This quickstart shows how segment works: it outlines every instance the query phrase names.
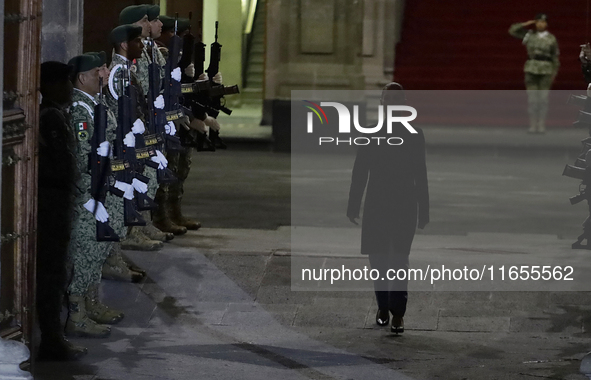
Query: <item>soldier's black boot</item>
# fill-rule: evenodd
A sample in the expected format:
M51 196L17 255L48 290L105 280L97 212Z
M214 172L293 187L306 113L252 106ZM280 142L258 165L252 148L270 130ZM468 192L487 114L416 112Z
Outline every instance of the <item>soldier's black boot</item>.
M87 354L87 348L75 345L66 339L61 334L53 336L42 335L39 351L37 356L37 360L42 361L72 361L79 360Z
M199 151L215 151L215 147L212 142L207 136L206 133L198 132L196 130L196 142L195 146L198 152Z
M72 336L91 338L107 338L111 332L110 327L97 323L89 318L86 311L86 303L84 295L79 295L69 294L69 314L66 322L65 331L67 335Z
M181 235L187 233L187 228L183 226L176 224L171 218L171 205L169 202L169 195L165 192L158 192L156 195L156 200L158 207L153 214L153 218L152 220L155 227L164 232L172 233L175 235Z
M39 319L39 325L41 332L41 342L37 356L37 359L41 361L70 361L77 360L87 354L87 349L73 344L64 338L60 317L63 298L63 289L55 285L60 283L58 278L54 279L53 287L51 282L44 281L43 277L39 276L37 295L38 299L37 304Z
M195 220L186 217L182 214L181 209L181 205L182 195L175 197L171 197L169 204L170 204L170 215L171 219L175 224L186 227L186 229L191 230L197 230L201 227L201 223Z
M209 139L214 147L214 148L219 149L227 149L227 146L220 137L219 135L219 131L214 131L214 130L210 128L209 135Z

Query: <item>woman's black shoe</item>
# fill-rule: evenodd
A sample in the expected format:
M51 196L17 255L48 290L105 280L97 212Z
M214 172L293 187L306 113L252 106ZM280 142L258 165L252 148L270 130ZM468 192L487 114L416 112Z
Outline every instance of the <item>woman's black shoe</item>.
M392 319L391 332L398 335L404 332L404 324L403 317L401 317L393 316Z
M388 310L381 310L379 308L376 314L376 324L380 326L387 326L389 322L389 314Z

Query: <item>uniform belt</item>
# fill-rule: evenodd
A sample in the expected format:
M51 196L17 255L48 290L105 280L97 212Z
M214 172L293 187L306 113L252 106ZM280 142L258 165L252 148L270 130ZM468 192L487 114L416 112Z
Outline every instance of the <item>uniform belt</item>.
M538 55L536 55L531 59L541 61L547 61L551 62L552 60L552 58L550 57Z

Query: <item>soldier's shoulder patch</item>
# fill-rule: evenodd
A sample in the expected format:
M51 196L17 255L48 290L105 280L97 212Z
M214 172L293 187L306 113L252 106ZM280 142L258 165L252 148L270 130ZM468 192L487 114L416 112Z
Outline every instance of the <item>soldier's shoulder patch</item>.
M87 141L89 138L89 130L88 132L89 124L88 119L82 118L76 118L72 120L72 127L79 141Z
M90 138L89 137L88 131L84 130L82 131L78 131L77 136L78 140L81 141L86 141Z

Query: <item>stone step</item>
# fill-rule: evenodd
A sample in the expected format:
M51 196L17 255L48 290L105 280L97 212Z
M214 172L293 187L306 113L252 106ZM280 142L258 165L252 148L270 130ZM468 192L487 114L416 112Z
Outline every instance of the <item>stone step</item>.
M263 54L264 52L264 47L261 43L261 45L253 45L251 48L250 54Z
M241 94L245 97L262 97L262 87L257 87L249 86L242 89Z
M247 77L247 78L246 82L249 87L262 87L263 81L262 75L255 75L257 76Z
M263 55L255 54L256 55L251 55L248 60L248 64L262 64L264 63L264 59Z
M263 74L264 71L263 66L261 63L257 63L255 64L249 64L247 72L247 76L259 74Z

